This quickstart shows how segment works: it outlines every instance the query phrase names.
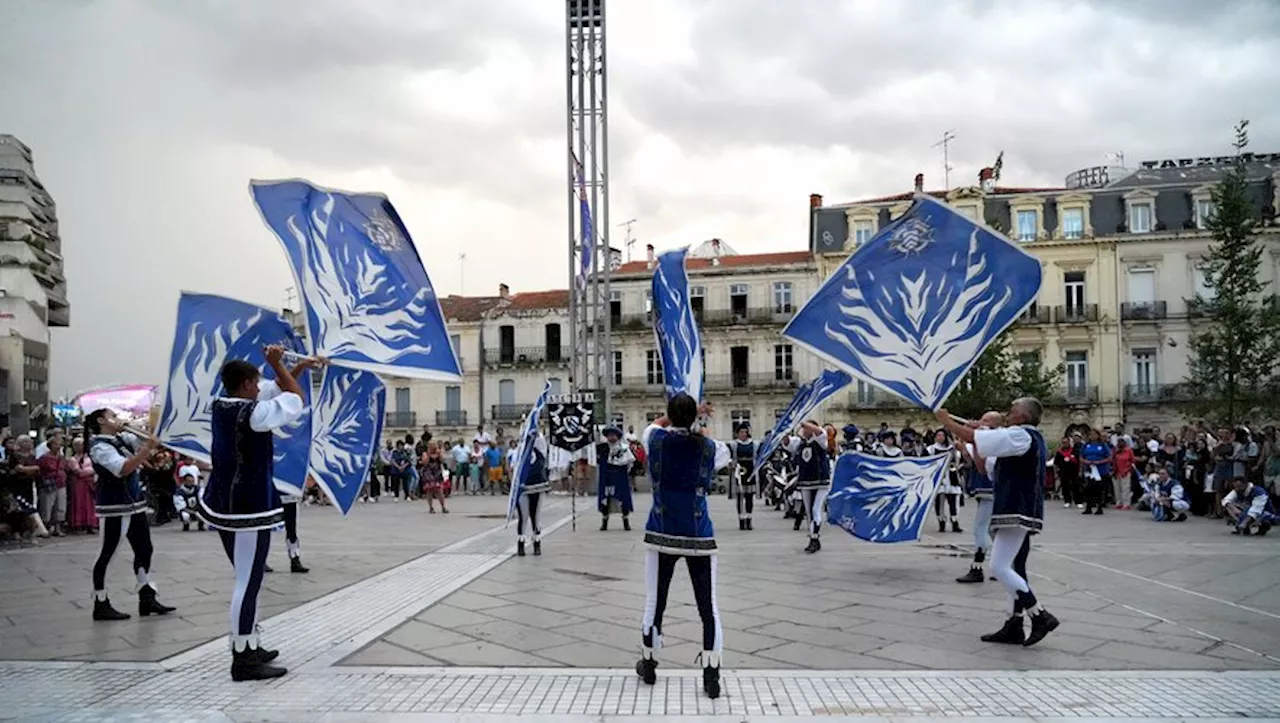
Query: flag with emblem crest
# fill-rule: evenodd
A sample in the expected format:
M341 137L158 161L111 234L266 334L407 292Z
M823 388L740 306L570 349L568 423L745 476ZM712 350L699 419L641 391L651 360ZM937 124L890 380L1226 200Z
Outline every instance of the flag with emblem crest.
M1034 302L1042 283L1040 262L1008 238L928 196L919 194L910 208L859 248L834 272L781 333L858 378L930 410L937 410L986 348Z

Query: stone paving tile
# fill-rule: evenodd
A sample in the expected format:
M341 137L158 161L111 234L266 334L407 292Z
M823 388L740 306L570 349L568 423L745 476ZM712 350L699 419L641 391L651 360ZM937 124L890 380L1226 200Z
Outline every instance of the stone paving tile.
M448 664L463 666L492 667L538 667L554 665L555 661L535 656L519 650L490 642L472 640L462 644L433 649L430 655Z
M184 635L193 628L208 636L183 637L193 646L225 634L232 578L215 533L181 532L180 526L171 524L152 529L155 553L153 574L162 600L179 608L173 615L104 624L91 622L90 571L100 547L99 537L79 536L51 540L41 546L0 552L0 580L6 581L0 602L6 624L0 625L0 659L93 659L97 655L133 648L153 651L133 654L140 660L158 660L171 654L176 641L161 631ZM274 536L270 559L277 572L267 575L259 603L262 619L339 590L416 557L493 527L495 520L470 516L489 512L503 502L464 497L450 503L455 510L449 517L427 516L425 506L415 503L358 504L346 521L329 507L304 507L299 511L303 558L313 570L307 575L289 574L283 536ZM137 613L127 546L119 549L108 574L108 588L114 605L125 612ZM122 637L129 642L119 645L93 643L104 635L109 638Z
M451 646L471 640L472 636L467 635L451 630L415 620L410 620L381 639L412 650L422 650L429 651L435 648Z
M575 642L574 638L552 631L503 620L495 620L493 622L456 628L456 632L484 641L499 643L508 647L525 652L536 653L542 649Z
M802 642L793 642L757 653L757 657L780 661L807 669L864 669L873 670L923 668L925 665L914 665L891 659L867 656L849 650L820 646Z
M483 613L496 619L509 621L514 623L546 629L552 629L560 626L587 622L587 619L570 613L553 611L519 604L510 604L502 606L484 609Z
M876 546L854 541L839 531L825 530L823 552L805 556L787 522L768 513L757 517L755 532L720 529L719 596L726 649L767 660L769 650L816 647L885 660L884 664L958 668L981 661L986 668L1035 669L1037 660L1051 670L1157 666L1164 652L1189 656L1206 669L1261 666L1280 668L1280 663L1240 650L1216 656L1203 651L1223 649L1192 628L1280 656L1279 644L1257 628L1255 615L1230 606L1273 588L1280 599L1280 574L1265 565L1271 559L1224 537L1218 526L1199 519L1175 528L1147 525L1141 515L1109 515L1100 520L1051 509L1046 533L1037 537L1029 566L1038 595L1064 623L1058 632L1033 649L1012 651L980 642L977 637L1000 626L1005 595L998 582L959 586L952 579L967 569L967 535L928 535L917 545ZM634 630L644 606L641 531L601 533L585 523L575 532L565 527L546 541L542 558L511 559L463 590L510 602L500 607L458 605L446 598L450 608L417 616L451 629L485 625L489 617L539 627L560 613L589 621L550 628L607 648L634 650ZM700 629L686 577L680 567L673 583L665 620L672 663L685 668L681 655L696 656ZM1173 543L1193 551L1195 579L1175 577L1187 567L1149 559L1165 553ZM731 520L727 500L711 499L713 518ZM1163 581L1178 579L1191 593L1174 590L1134 576ZM1253 576L1248 584L1230 568L1233 561ZM1168 667L1183 668L1192 663L1174 654ZM1109 643L1115 644L1115 658L1097 655ZM1145 659L1126 645L1150 651Z
M380 640L372 643L346 659L344 663L348 665L391 666L435 666L445 664L440 660L419 652L414 651L386 640Z

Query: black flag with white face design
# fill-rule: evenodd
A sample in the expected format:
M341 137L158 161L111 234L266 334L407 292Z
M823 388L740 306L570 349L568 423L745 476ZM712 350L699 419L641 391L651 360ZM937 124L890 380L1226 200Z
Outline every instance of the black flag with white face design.
M593 428L595 423L595 393L570 394L552 395L548 400L547 408L552 446L572 452L585 448L595 441Z

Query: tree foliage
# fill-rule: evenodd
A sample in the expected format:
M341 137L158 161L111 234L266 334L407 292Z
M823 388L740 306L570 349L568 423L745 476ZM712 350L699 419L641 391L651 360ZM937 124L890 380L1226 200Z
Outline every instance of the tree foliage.
M1220 424L1233 425L1280 412L1280 311L1273 291L1258 277L1264 251L1256 236L1258 213L1249 200L1244 153L1247 142L1247 120L1236 126L1236 162L1212 191L1214 213L1206 223L1213 239L1204 269L1207 286L1213 290L1212 299L1199 297L1187 301L1191 307L1199 310L1209 323L1194 323L1190 343L1188 385L1193 395L1193 411Z
M1012 349L1011 338L1014 326L995 338L946 401L948 412L973 419L990 410L1005 410L1014 399L1024 396L1034 396L1044 402L1056 394L1063 370L1062 364L1052 368L1044 368L1039 353L1018 354Z

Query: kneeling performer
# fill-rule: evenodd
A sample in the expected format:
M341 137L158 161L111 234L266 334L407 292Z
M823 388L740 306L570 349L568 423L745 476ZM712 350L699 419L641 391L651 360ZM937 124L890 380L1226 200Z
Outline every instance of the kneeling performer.
M691 578L695 601L702 624L702 644L703 688L710 698L719 698L723 638L721 622L716 601L716 544L712 522L708 512L707 495L714 488L716 472L732 462L728 447L691 429L699 417L711 414L706 404L701 407L688 394L680 393L669 399L666 415L654 421L643 433L642 442L646 449L653 490L653 507L646 523L645 542L648 547L645 568L646 596L642 625L642 656L635 669L647 685L656 683L656 652L661 646L661 631L670 585L677 563L683 558Z
M287 669L269 664L279 653L261 648L256 633L258 598L265 570L271 531L284 523L285 515L273 478L273 431L293 423L304 413L301 386L283 363L284 348L270 345L265 351L266 360L275 373L276 381L261 380L257 367L243 360L227 360L220 373L226 395L212 403L211 473L200 500L200 513L219 533L226 553L232 561L235 573L235 585L230 607L231 676L234 681L269 679L283 676Z

